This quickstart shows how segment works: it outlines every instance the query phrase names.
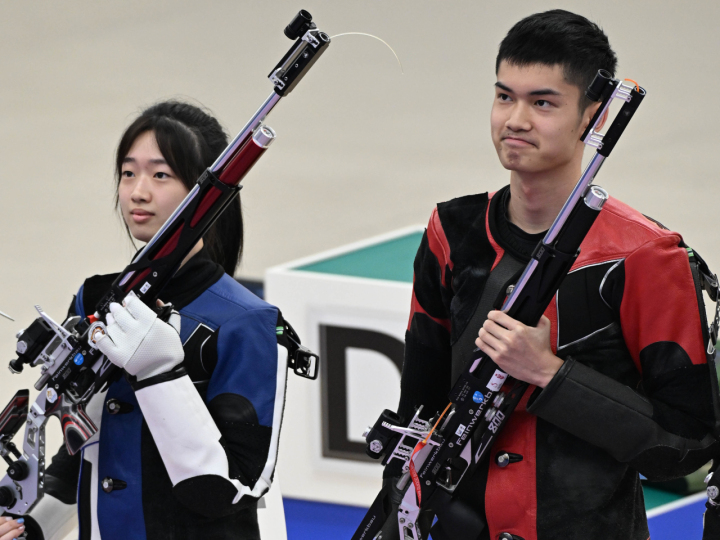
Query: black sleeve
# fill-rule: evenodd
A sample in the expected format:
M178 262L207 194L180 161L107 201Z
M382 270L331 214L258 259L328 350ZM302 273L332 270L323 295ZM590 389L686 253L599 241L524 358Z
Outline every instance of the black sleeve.
M444 262L439 260L430 248L429 236L434 234L431 222L423 237L414 262L414 277L409 326L406 333L405 350L401 381L401 396L397 414L406 422L412 417L419 406L423 405L422 417L429 418L446 406L451 380L451 360L449 298L450 294L442 279ZM446 274L450 271L445 269Z
M58 451L52 459L51 464L46 468L45 477L45 492L66 504L76 504L77 490L77 486L80 472L81 458L81 453L70 456L64 444Z

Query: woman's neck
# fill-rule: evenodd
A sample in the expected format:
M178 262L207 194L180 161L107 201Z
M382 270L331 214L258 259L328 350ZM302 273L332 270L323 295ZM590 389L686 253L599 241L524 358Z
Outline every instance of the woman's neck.
M202 239L200 239L195 245L188 255L184 258L180 266L181 269L188 261L202 249L204 244Z

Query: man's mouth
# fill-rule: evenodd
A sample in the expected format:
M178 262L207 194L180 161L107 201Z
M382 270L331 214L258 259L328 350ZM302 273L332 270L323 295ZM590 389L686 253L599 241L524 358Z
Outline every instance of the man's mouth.
M504 136L500 139L508 145L514 147L521 148L525 147L536 146L534 143L528 140L521 137L513 136Z

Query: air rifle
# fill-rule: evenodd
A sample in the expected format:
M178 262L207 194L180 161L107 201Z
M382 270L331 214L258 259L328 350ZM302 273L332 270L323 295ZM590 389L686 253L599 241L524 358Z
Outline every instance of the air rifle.
M17 359L10 361L10 371L20 373L25 365L40 366L42 375L34 386L41 394L31 406L28 390L20 390L0 415L0 455L8 464L7 474L0 482L0 509L24 516L43 495L45 463L45 425L52 415L60 419L68 453L75 454L97 432L97 428L85 413L85 407L92 397L114 380L120 371L96 347L95 341L104 331L110 302L121 302L131 291L153 309L161 291L178 269L183 260L239 192L241 181L274 140L276 133L262 122L281 98L289 94L331 43L329 36L316 27L309 12L301 10L285 29L284 34L295 42L269 75L274 90L242 130L216 160L201 176L194 187L162 227L121 273L98 304L94 313L82 319L78 316L71 317L59 325L36 306L40 316L27 328L17 334ZM302 377L316 379L319 357L301 345L291 326L286 325L285 334L290 342L289 367ZM11 440L23 425L25 429L21 453Z
M527 383L513 379L477 348L449 393L450 405L427 422L420 417L422 406L407 424L392 411L386 409L366 434L367 454L386 465L395 460L403 474L392 486L386 486L376 498L351 540L381 540L385 530L390 538L398 538L390 528L396 527L401 540L422 540L431 533L434 540L475 538L479 532L477 523L453 505L453 495L462 479L470 477L479 464L488 458L489 450L528 387ZM601 104L580 140L597 150L565 204L502 305L502 310L528 326L536 326L578 255L580 246L608 198L605 190L591 184L604 161L610 154L644 97L645 89L613 78L607 71L600 70L586 92L587 97ZM598 132L612 101L617 98L625 102L604 135ZM500 465L509 463L513 456L503 454L496 457ZM436 516L438 525L430 527Z

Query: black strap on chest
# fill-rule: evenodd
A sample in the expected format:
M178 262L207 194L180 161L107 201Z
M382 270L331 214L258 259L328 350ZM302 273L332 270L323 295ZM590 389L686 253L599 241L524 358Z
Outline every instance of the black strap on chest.
M466 325L463 331L452 347L452 375L451 384L455 384L460 375L464 370L471 357L472 353L476 348L475 341L478 336L478 332L487 318L489 312L494 309L499 298L504 299L508 286L516 281L519 276L519 272L526 266L506 252L500 261L490 273L473 315Z

